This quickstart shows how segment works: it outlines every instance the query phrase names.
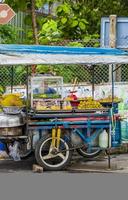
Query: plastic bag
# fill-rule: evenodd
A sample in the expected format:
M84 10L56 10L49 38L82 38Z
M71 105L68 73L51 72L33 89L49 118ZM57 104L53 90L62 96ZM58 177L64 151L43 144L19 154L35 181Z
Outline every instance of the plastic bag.
M9 146L9 156L11 156L14 160L15 161L20 161L21 159L20 160L19 147L19 142L15 141L14 144Z
M7 152L2 150L2 152L0 149L0 160L3 159L5 159L9 157L7 153Z
M64 101L63 106L63 110L72 110L72 107L70 101Z

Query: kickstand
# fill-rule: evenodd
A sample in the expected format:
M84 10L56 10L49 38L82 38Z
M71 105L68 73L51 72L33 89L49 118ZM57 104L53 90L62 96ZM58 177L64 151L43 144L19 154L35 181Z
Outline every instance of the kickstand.
M106 149L105 152L108 157L108 169L111 169L111 162L110 149Z

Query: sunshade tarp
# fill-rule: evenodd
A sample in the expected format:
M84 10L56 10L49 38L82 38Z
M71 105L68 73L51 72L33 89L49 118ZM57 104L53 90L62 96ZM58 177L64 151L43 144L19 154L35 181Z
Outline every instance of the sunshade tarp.
M23 65L44 64L84 64L88 65L101 64L128 64L128 52L122 50L109 48L96 48L76 47L52 46L32 45L11 45L1 44L0 47L0 65Z

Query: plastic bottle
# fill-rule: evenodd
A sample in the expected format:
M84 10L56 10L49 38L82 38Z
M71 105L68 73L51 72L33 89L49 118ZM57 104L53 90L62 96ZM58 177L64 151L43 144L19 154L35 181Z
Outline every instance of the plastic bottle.
M102 130L104 131L99 135L99 146L102 148L107 148L108 146L108 134L106 130Z

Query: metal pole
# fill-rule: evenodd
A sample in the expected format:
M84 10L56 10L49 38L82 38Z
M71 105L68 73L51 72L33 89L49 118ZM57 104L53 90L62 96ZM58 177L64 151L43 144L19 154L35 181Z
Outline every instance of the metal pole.
M114 98L114 65L112 64L111 72L112 74L112 110L113 112L113 108Z
M94 100L94 96L95 86L95 80L94 77L95 79L95 74L94 70L95 70L93 65L91 69L92 81L92 96Z
M29 81L29 77L28 79L29 75L29 66L27 66L26 77L27 75L26 82L26 136L28 133L28 113L29 99L29 86L28 85Z
M14 68L15 67L11 66L11 94L13 92L13 88L14 80Z
M112 63L111 68L111 73L112 81L111 79L112 87L112 116L110 117L113 117L113 109L114 95L114 66ZM110 151L111 143L110 145L111 141L111 137L109 135L108 140L108 145L109 147L107 152L108 158L108 168L111 169L111 160ZM112 132L112 128L110 123L110 127L109 134L113 133Z

